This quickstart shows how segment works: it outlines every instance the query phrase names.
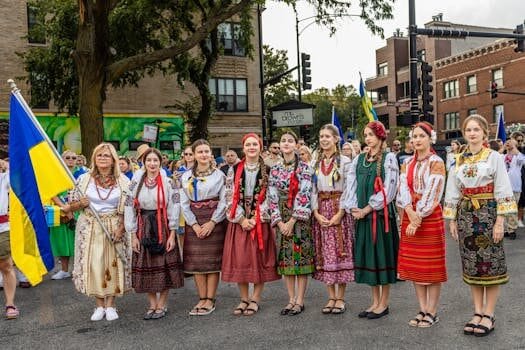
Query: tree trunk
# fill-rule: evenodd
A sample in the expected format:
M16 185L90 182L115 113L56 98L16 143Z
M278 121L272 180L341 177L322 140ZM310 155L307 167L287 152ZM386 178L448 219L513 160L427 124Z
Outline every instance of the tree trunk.
M197 116L193 122L192 128L190 133L191 143L198 139L208 139L209 134L208 129L208 125L211 115L213 99L209 92L207 84L197 84L198 89L201 100L201 108Z
M91 72L86 69L86 72L81 72L79 82L79 99L80 111L79 109L81 135L82 153L89 159L94 148L104 140L103 130L103 109L104 93L103 80L99 79L94 79Z

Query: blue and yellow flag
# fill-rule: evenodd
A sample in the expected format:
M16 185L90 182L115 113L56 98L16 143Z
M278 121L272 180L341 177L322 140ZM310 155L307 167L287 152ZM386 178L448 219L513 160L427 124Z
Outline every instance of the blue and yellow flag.
M361 98L361 101L364 112L367 117L369 121L373 121L378 120L378 118L371 101L369 97L366 92L365 85L363 80L361 76L360 81L360 85L359 90Z
M18 91L11 93L10 104L9 137L10 180L11 188L9 199L10 236L12 255L16 265L24 274L32 285L36 285L42 281L42 277L54 267L54 258L52 254L45 214L43 204L59 193L72 188L74 184L71 177L41 129L38 125L36 119Z

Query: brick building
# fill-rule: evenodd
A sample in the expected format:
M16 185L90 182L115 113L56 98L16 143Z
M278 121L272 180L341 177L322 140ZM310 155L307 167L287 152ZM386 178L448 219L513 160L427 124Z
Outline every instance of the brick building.
M499 40L494 42L463 53L445 58L435 62L435 79L437 86L435 93L435 100L438 106L437 128L441 139L448 139L460 136L459 130L463 121L468 115L476 113L485 117L492 126L492 131L495 135L495 127L499 114L503 113L506 124L518 122L525 122L525 96L504 93L509 92L525 93L525 54L514 52L515 44L511 40ZM488 90L492 81L496 82L499 92L496 98L492 98L491 94Z
M393 129L397 127L397 117L400 113L409 110L410 95L409 48L409 40L399 29L394 35L386 40L386 45L376 50L376 71L377 75L366 80L367 91L371 94L374 107L379 118L388 128ZM492 43L495 39L485 38L470 38L456 40L432 38L425 36L417 36L417 52L419 57L434 67L436 61L442 62L448 57L459 55L464 52L468 52L478 47ZM511 29L501 28L491 28L460 24L443 21L443 16L440 14L433 17L432 21L425 24L425 28L435 28L458 29L476 31L511 32ZM436 94L440 87L437 86L437 78L432 83L434 90L434 108L435 122L440 119L442 115ZM437 74L434 69L433 75Z
M210 141L214 148L214 153L224 153L227 149L240 147L241 135L249 131L261 132L260 78L259 55L253 54L254 59L249 58L233 37L238 24L233 21L221 24L219 28L225 48L214 69L210 92L216 96L217 110L209 124ZM186 101L198 94L194 86L189 83L183 89L177 84L176 77L165 77L160 74L153 77L146 77L140 81L137 88L131 87L120 89L108 88L107 99L104 105L104 115L115 114L129 116L151 117L153 120L177 116L184 117L183 111L165 106L172 106L177 102ZM8 110L8 87L5 81L11 78L15 79L24 96L30 101L30 88L25 82L25 78L19 78L29 75L24 70L21 59L16 53L25 51L33 46L45 45L28 38L28 29L34 19L26 1L14 0L0 0L0 56L2 60L0 67L0 116L6 117ZM256 54L259 50L257 16L254 14L252 44ZM33 108L37 114L51 114L56 111L52 104L46 109ZM192 127L188 124L186 129Z

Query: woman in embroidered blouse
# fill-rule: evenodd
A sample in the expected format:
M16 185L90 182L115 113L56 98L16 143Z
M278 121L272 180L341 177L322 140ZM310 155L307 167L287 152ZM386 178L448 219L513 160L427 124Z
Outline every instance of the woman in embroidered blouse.
M270 171L268 194L270 202L271 224L276 229L278 253L277 272L283 275L289 296L289 304L281 311L281 315L296 315L304 311L304 298L309 274L314 273L314 265L313 258L314 254L310 220L311 210L310 204L312 187L311 178L311 171L307 163L299 160L299 156L295 152L298 139L294 132L289 131L281 135L280 144L280 149L283 156L283 163L274 166Z
M447 275L445 261L445 230L442 210L440 203L445 184L445 166L443 160L436 154L431 145L436 142L436 134L431 125L425 122L419 122L413 128L410 135L416 155L407 158L401 166L400 186L397 196L397 206L404 209L402 218L398 264L399 277L404 280L413 281L419 304L420 312L408 322L410 326L427 328L434 325L440 319L436 317L441 288L441 283L447 281Z
M351 162L349 158L340 154L338 147L340 141L338 128L331 124L327 124L321 128L319 136L320 151L314 166L314 172L312 202L312 208L314 217L313 226L313 231L315 250L315 264L316 270L313 274L313 278L327 284L329 299L327 305L321 310L325 314L340 314L346 311L345 297L346 284L354 280L353 246L354 224L351 215L346 213L347 205L345 201L348 196L348 175Z
M250 133L243 137L242 142L245 158L229 169L226 181L226 197L227 209L226 214L229 221L225 240L222 267L222 280L226 282L236 282L239 288L241 301L234 311L234 315L240 315L253 316L259 309L259 304L265 282L276 280L280 278L276 271L276 252L274 236L271 230L267 195L268 175L268 170L261 156L263 142L256 134ZM249 296L249 283L254 283L253 294Z
M119 319L115 306L115 296L121 296L131 289L131 244L130 237L124 234L124 203L128 190L129 180L121 174L118 165L118 157L112 144L102 143L94 149L91 159L92 168L89 173L82 174L77 180L76 188L69 195L70 203L62 209L66 212L72 212L83 209L78 218L76 227L73 278L76 289L80 292L96 298L96 308L91 318L92 321L99 321L105 317L109 321ZM100 217L103 224L112 236L113 242L109 241L94 215L92 210L96 210ZM117 249L122 254L120 258Z
M450 152L447 153L446 160L446 170L449 171L451 167L455 166L455 159L456 155L460 153L461 143L457 140L452 140L450 146Z
M384 144L387 137L384 125L378 121L374 121L367 124L364 130L365 142L369 148L368 152L361 153L352 163L350 174L349 208L357 222L356 226L354 255L355 265L356 282L370 285L372 293L372 304L365 310L359 313L360 318L376 319L385 316L389 313L389 300L390 284L396 283L397 277L397 258L399 237L397 228L396 213L393 201L396 195L399 173L397 160L395 154L384 152Z
M182 264L175 235L180 213L179 192L171 179L164 175L160 171L162 156L157 149L149 148L143 154L145 172L138 178L131 181L129 193L125 203L125 225L127 233L132 237L133 252L132 273L132 285L136 293L148 293L149 308L145 314L144 319L158 319L164 317L167 311L166 307L169 289L183 287L183 281Z
M188 274L193 274L199 297L199 301L189 313L191 315L207 315L215 311L215 299L221 267L226 225L225 219L226 205L224 197L225 193L224 185L225 179L224 173L212 165L212 153L210 145L206 140L196 140L192 145L192 150L196 160L196 164L191 171L186 172L181 179L181 206L186 224L186 232L184 238L183 260L184 272Z
M468 148L460 156L455 166L450 170L445 196L444 217L449 220L449 230L453 238L459 241L460 254L463 268L463 280L470 286L474 307L474 315L464 328L464 333L483 337L493 331L495 323L494 312L500 290L499 286L508 282L509 278L507 272L503 242L505 216L517 214L517 207L503 158L496 152L483 146L489 135L488 122L481 115L472 115L464 120L462 127L463 134L468 143Z

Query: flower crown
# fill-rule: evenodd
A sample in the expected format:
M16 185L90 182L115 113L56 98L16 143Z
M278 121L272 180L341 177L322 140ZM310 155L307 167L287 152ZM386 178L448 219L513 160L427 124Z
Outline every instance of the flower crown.
M424 133L430 134L430 138L431 144L435 144L437 141L437 134L431 127L426 124L420 123L418 123L414 125L412 129L409 133L409 138L411 139L413 136L413 129L417 127L418 127L424 130L426 132Z

